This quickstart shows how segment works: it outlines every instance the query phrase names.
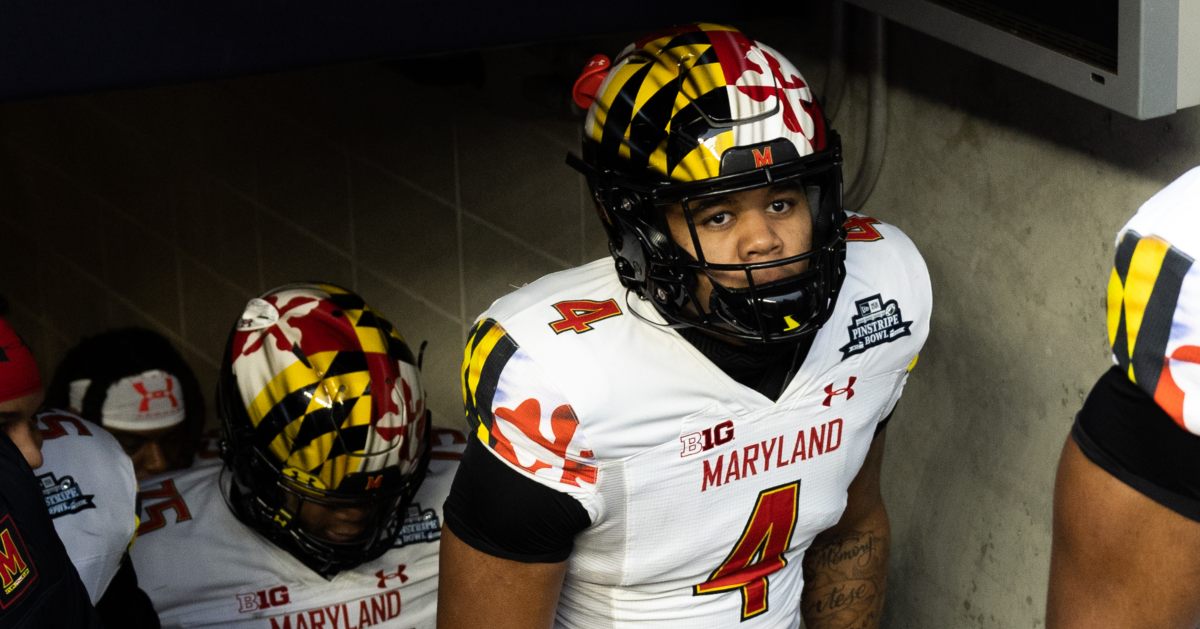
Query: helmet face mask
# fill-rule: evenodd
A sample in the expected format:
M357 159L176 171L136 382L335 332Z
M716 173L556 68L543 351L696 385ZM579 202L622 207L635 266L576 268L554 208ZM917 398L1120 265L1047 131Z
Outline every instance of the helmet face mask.
M800 75L780 54L728 27L700 23L646 38L623 51L599 89L585 125L582 159L569 155L568 162L587 176L622 284L650 302L670 323L695 327L741 342L788 342L816 332L831 313L844 275L845 238L841 191L841 157L839 136L827 127L823 115ZM694 210L702 200L756 190L768 186L793 186L807 200L812 219L810 247L778 259L712 262L694 222ZM682 209L690 242L668 228L666 216L674 208ZM767 271L783 266L795 271L783 279Z
M318 573L326 577L379 556L393 546L428 465L430 422L414 359L397 332L355 294L332 285L288 285L252 301L230 337L218 387L218 403L224 430L223 454L231 481L228 496L236 516Z

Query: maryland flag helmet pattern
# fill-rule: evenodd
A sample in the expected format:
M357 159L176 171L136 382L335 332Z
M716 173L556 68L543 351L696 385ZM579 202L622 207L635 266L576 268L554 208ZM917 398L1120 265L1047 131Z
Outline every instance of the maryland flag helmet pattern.
M385 551L399 531L398 519L420 483L428 461L428 421L423 390L414 356L396 329L354 293L331 284L294 284L280 287L250 301L232 331L223 366L218 398L224 426L228 464L233 468L235 504L240 515L322 573L354 565ZM375 515L359 540L329 542L293 521L301 503L307 501L333 508L362 508Z
M1194 169L1165 188L1145 203L1118 235L1115 260L1108 287L1108 333L1115 363L1183 428L1200 436L1200 268L1194 263L1200 251L1200 169Z
M844 276L845 241L840 140L828 125L811 89L798 70L778 52L730 27L698 22L652 35L628 45L609 66L605 57L593 57L575 87L575 102L589 104L583 130L582 157L568 156L568 162L587 176L622 284L651 302L667 321L702 328L719 335L757 342L792 341L815 332L831 313ZM770 185L802 192L812 217L812 247L802 254L755 264L715 263L707 259L692 217L692 208L709 198ZM693 256L671 238L663 210L675 204L681 206L691 234ZM715 280L707 303L701 303L695 288L699 275L744 273L746 286L725 286ZM808 267L806 273L767 284L756 282L753 272L790 265Z
M731 27L701 23L677 28L639 40L622 51L599 89L584 126L585 146L596 166L627 172L647 170L661 181L694 182L755 168L755 154L751 150L747 159L724 159L728 149L767 144L758 150L757 162L796 159L827 148L825 121L809 87L797 69L778 52Z

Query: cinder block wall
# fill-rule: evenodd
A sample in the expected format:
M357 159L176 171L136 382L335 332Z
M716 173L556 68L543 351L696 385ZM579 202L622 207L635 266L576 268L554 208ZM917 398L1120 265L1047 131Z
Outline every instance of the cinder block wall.
M227 332L247 299L288 280L323 279L354 288L394 321L415 348L426 339L425 380L438 424L459 425L462 414L457 372L466 331L477 313L513 286L605 254L582 182L562 161L577 139L576 123L564 105L553 118L535 108L553 109L538 81L557 67L544 47L498 51L479 61L439 63L438 70L462 70L448 85L430 86L384 64L341 65L270 76L0 104L0 225L9 236L0 256L0 292L10 299L15 323L35 348L47 378L64 351L82 336L120 325L144 325L163 332L181 348L211 392Z
M514 48L439 66L421 82L384 64L356 64L267 76L0 105L0 291L12 300L16 319L48 369L79 336L117 325L144 324L166 333L182 348L210 391L226 330L248 297L289 279L322 278L352 286L398 323L414 345L427 338L425 379L438 424L461 424L457 371L463 337L475 315L511 287L606 253L582 183L561 161L578 136L556 80L593 52L615 52L621 41L607 40L574 45ZM887 627L925 629L1041 627L1046 581L1054 465L1074 412L1108 362L1102 313L1114 233L1142 200L1200 160L1200 109L1142 123L1131 120L903 28L889 28L889 124L883 173L864 211L905 228L927 257L935 293L934 329L889 432L884 488L894 526ZM815 3L812 21L747 25L746 30L787 53L821 91L827 60L827 4ZM842 132L851 177L861 154L866 105L865 80L852 72L835 126Z

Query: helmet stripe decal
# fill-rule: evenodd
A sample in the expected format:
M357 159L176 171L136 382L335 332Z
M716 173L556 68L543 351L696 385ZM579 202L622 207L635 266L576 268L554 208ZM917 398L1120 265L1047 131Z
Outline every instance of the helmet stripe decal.
M691 139L694 134L688 133L685 125L683 129L672 129L673 133L669 137L665 152L666 162L664 171L670 173L672 179L684 181L693 181L719 176L720 158L723 151L732 146L733 134L725 131L713 135L698 143ZM701 111L715 113L729 113L729 102L725 88L711 91L695 100L673 117L672 124L676 121L696 121L706 125ZM681 134L673 131L686 131Z
M626 154L630 151L625 146L625 135L634 114L634 95L654 66L647 63L639 64L632 61L621 68L629 70L631 74L621 86L615 88L617 92L610 102L609 108L604 117L599 149L601 155L609 159L619 154Z
M720 58L710 39L716 30L740 34L720 26L705 30L694 30L650 40L643 48L624 59L601 87L601 97L590 113L590 134L599 144L598 150L602 160L625 159L631 168L638 169L651 165L672 179L687 181L716 176L719 170L719 152L712 157L696 152L693 162L679 172L675 170L684 157L694 152L696 145L695 133L676 133L694 123L707 124L714 120L730 120L732 116L727 89L728 82ZM732 139L714 140L708 154L719 144L724 148L732 145ZM666 128L658 121L668 121Z
M672 133L672 126L681 119L671 114L693 106L691 101L726 85L718 66L708 65L715 59L705 32L693 32L671 39L659 50L651 43L646 52L669 59L669 63L655 63L640 90L634 106L635 118L640 124L632 124L626 131L627 146L639 154L628 156L631 166L639 169L645 167L661 149L664 139L678 141L681 137ZM728 114L728 105L722 100L716 113ZM674 164L668 157L666 173L672 174ZM669 120L671 126L665 127L652 121ZM689 98L688 91L696 95Z
M312 440L306 447L295 449L285 461L286 466L298 468L313 473L320 469L332 447L335 437L335 433L327 432ZM330 486L327 481L326 486ZM308 422L307 418L304 423Z

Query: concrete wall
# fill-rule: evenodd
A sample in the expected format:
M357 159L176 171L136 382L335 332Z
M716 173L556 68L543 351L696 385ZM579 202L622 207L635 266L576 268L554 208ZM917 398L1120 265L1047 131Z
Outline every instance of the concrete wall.
M1049 557L1053 476L1060 448L1076 412L1095 379L1109 366L1104 303L1115 233L1141 203L1168 182L1200 162L1200 110L1195 109L1157 120L1136 122L904 29L892 28L889 131L884 171L866 210L901 226L913 237L929 264L934 290L933 331L891 430L884 488L895 528L888 627L1041 627Z
M561 161L578 136L561 86L591 52L616 52L620 40L505 50L439 64L431 81L380 63L338 66L279 75L0 105L0 292L13 301L15 324L31 339L46 372L78 337L116 325L141 324L160 330L180 345L210 392L227 329L246 298L283 281L320 277L351 286L390 317L414 343L427 338L426 380L438 424L460 423L457 369L464 334L475 314L512 286L605 254L582 182ZM902 28L889 29L889 130L883 173L864 211L903 227L922 249L934 280L934 330L889 433L885 489L895 532L886 627L1040 627L1046 581L1054 464L1073 415L1095 378L1107 367L1102 300L1115 232L1137 205L1199 160L1200 109L1138 123ZM757 24L745 29L789 54L819 88L825 78L827 5L815 2L812 22ZM866 98L863 76L852 73L836 125L844 135L850 174L861 152Z

